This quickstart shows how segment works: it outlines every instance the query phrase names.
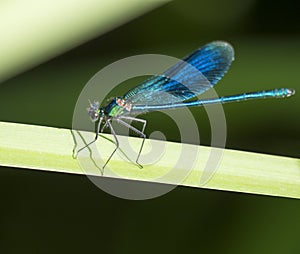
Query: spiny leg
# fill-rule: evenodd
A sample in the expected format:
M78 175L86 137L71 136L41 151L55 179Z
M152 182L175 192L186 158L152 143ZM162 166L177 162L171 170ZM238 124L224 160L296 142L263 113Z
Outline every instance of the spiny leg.
M147 122L146 120L133 117L127 116L121 116L118 118L126 119L134 121L142 122L143 124L142 131L140 132L144 135L145 135L144 132ZM138 160L141 154L144 143L146 136L142 136L143 138L142 144L137 158L136 161L136 163L142 167L143 166L139 164ZM132 127L131 125L129 128Z
M115 139L116 143L115 142L116 147L106 162L103 167L104 170L105 167L108 163L116 151L119 147L119 142L116 136L116 134L110 122L110 120L107 120L107 123L109 127L111 132L113 135Z
M108 124L106 121L105 123L102 127L100 133L103 133L104 129L108 126ZM104 136L101 136L105 139L106 139L111 142L115 144L116 146L116 142L109 138Z
M143 126L142 131L139 131L144 135L145 135L144 133L147 123L148 122L144 119L142 119L130 116L121 116L118 118L126 119L139 122L143 123ZM143 166L138 163L138 160L141 154L144 144L146 136L141 136L143 137L143 141L141 146L140 151L136 160L136 163L141 166ZM131 124L129 128L132 127Z
M137 157L136 162L141 168L143 167L138 161L140 157L144 144L146 137L146 135L142 132L134 127L118 118L116 118L117 122L123 125L132 130L141 136L143 139L139 152Z
M108 123L106 122L101 129L101 134L103 132L106 127L107 127Z
M146 126L147 122L146 120L133 117L127 116L121 116L117 118L121 119L119 118L124 119L126 119L134 121L142 122L143 123L143 127L141 132L144 133L144 130Z
M103 119L104 118L100 118L97 128L95 139L83 147L78 150L77 153L76 158L78 154L78 153L84 149L89 146L97 140L99 135L100 127L101 123Z

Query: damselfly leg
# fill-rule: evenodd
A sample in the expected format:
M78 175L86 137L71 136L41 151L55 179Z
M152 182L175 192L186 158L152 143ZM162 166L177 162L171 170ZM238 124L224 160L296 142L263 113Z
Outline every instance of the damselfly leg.
M116 134L110 122L112 120L108 119L107 122L106 122L110 129L111 133L114 137L116 144L115 142L116 147L113 152L112 152L110 156L104 165L103 168L103 170L108 163L119 147L119 142L117 138Z
M78 150L76 156L74 157L77 157L78 153L92 144L97 140L99 135L100 129L101 124L103 120L103 118L100 118L99 121L97 128L95 139L83 147Z
M144 135L144 131L146 124L146 120L132 117L121 116L123 117L120 117L116 118L116 121L122 125L130 129L142 137L143 139L138 155L136 161L137 165L141 168L142 168L142 166L138 161L140 157L144 144L146 137L145 133ZM143 126L142 131L141 131L127 123L120 119L126 119L134 121L142 122L143 124Z

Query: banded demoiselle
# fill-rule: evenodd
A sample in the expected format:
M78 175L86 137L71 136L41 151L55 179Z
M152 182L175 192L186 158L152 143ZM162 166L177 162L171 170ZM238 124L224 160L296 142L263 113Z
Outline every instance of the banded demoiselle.
M241 94L201 100L198 99L190 100L211 88L222 78L229 68L234 58L234 52L233 48L229 43L221 41L216 41L205 45L186 57L180 62L170 68L162 74L157 76L153 76L130 90L123 96L114 98L104 107L100 107L100 103L96 101L90 104L87 110L91 120L97 124L95 139L77 151L79 152L93 143L97 140L99 133L103 132L104 128L108 127L115 140L115 148L106 162L103 167L105 167L119 147L119 142L112 124L112 120L116 120L120 124L130 129L143 138L137 157L136 162L142 168L138 161L140 157L146 137L144 133L146 125L146 120L134 117L134 115L151 111L172 109L186 107L201 106L209 104L234 102L251 99L268 98L282 98L291 96L295 93L294 89L283 88L256 92L252 92ZM139 130L123 120L137 121L142 123L142 128Z

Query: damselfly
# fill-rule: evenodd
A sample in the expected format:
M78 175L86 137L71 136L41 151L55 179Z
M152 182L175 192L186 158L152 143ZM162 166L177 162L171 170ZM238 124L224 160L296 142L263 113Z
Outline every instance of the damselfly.
M123 96L112 99L105 107L101 107L98 101L91 102L87 110L92 121L96 123L96 135L94 140L77 151L79 152L90 145L98 139L98 135L107 127L108 127L115 140L115 148L106 162L103 167L105 167L119 147L119 142L112 124L112 120L130 129L143 138L139 152L136 159L136 163L141 166L138 162L143 148L146 136L144 132L146 125L146 120L134 117L136 115L151 111L171 109L186 107L199 106L210 104L231 102L262 98L281 98L288 97L294 94L296 90L285 88L254 92L208 99L191 99L203 93L214 86L224 75L229 68L234 58L234 51L231 45L225 42L217 41L205 45L186 57L180 62L176 64L160 75L152 77L130 90ZM141 122L142 126L141 130L134 127L124 120Z

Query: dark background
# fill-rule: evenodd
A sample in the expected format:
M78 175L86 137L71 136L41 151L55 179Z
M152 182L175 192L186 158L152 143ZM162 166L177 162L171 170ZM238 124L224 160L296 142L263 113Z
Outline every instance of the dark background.
M109 195L96 188L85 176L68 175L2 167L0 173L1 208L0 215L0 250L4 253L104 252L112 253L125 252L173 252L252 253L299 253L300 204L299 200L181 187L164 196L149 201L131 201L119 199ZM78 96L87 81L101 68L119 59L136 54L154 53L182 57L198 47L213 40L226 40L235 47L235 60L229 72L216 87L219 96L278 87L292 87L299 90L300 30L299 1L244 0L210 1L185 0L172 2L108 33L1 84L0 103L1 120L6 121L71 128L73 110ZM227 147L229 148L295 157L299 157L299 101L297 93L294 97L284 100L262 100L224 105L228 128ZM177 132L173 132L169 120L161 115L153 113L145 116L148 120L147 135L154 130L162 130L170 141L180 141ZM191 110L199 124L202 144L209 145L210 137L209 124L204 110L197 108Z

